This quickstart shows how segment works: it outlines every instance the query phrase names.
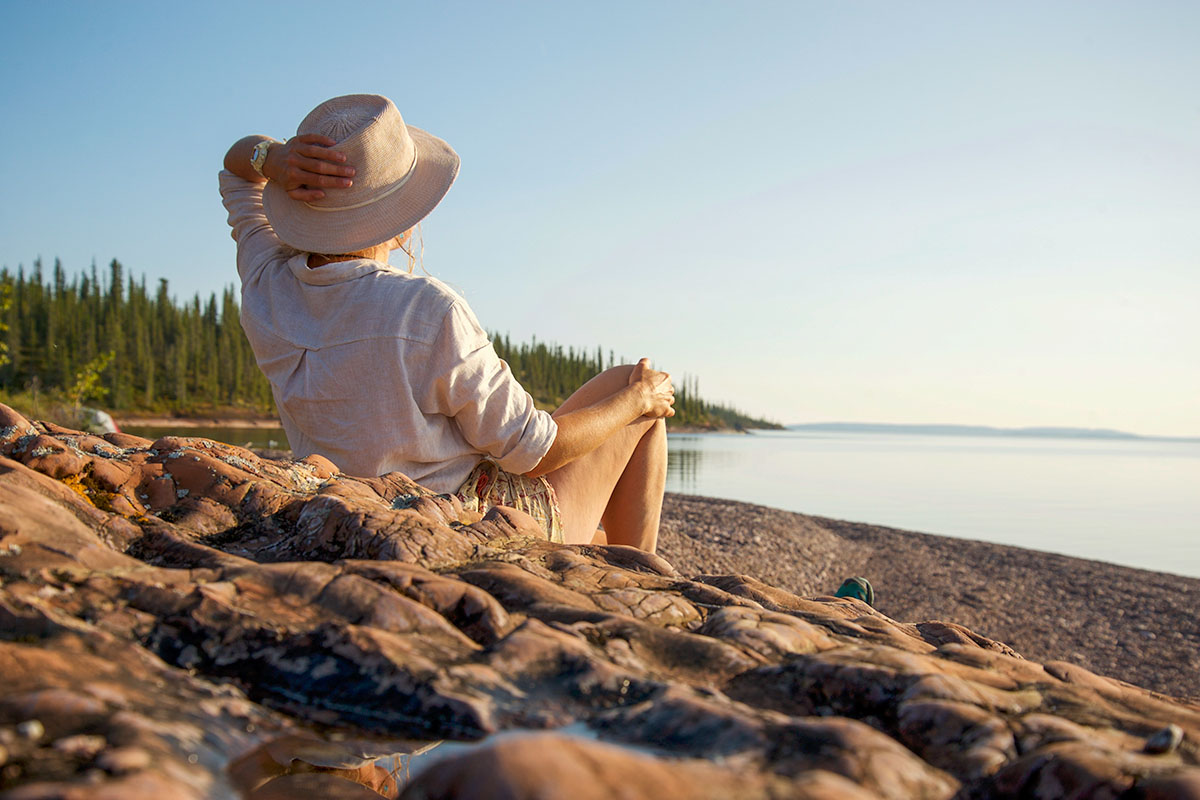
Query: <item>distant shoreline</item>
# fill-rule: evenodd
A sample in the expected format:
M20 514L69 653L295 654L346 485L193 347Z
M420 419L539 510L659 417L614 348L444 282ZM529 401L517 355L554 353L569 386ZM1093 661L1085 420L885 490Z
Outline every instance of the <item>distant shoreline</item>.
M667 430L667 434L685 434L712 433L742 435L749 433L753 429L737 428L718 428L703 426L690 425L672 426L668 425Z
M203 416L183 417L157 416L153 417L115 417L116 424L122 429L127 427L198 428L213 428L211 427L257 429L282 428L282 423L275 417L255 417L251 418L233 417L207 417Z
M795 424L784 426L789 431L825 432L834 433L867 433L1033 438L1077 439L1200 443L1200 437L1168 436L1149 436L1109 429L1058 427L1001 428L989 426L942 424L907 424L829 422Z

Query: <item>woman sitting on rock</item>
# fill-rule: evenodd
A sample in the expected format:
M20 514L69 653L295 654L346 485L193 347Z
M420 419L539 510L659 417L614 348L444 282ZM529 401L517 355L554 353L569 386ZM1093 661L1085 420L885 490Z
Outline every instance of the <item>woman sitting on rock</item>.
M280 416L296 457L320 453L350 475L375 476L397 470L437 492L455 493L471 508L513 506L539 519L552 541L592 542L602 521L608 542L655 550L665 481L666 455L665 418L673 415L674 390L669 376L641 362L609 369L586 383L552 414L539 410L495 352L465 300L440 281L389 266L389 252L406 246L415 225L438 204L457 176L459 157L443 140L405 124L393 102L379 95L350 95L323 102L300 123L296 137L284 143L254 135L236 142L226 155L219 185L235 242L242 289L241 320L260 366L270 382Z

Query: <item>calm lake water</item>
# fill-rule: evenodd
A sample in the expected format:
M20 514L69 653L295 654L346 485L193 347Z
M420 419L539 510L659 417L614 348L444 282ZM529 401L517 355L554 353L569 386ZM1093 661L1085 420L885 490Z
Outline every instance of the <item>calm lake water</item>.
M1200 443L1186 442L946 436L902 434L781 432L749 434L672 434L669 438L668 491L746 501L816 515L1037 549L1200 578Z
M746 501L815 515L1044 550L1200 578L1200 444L1185 442L946 436L904 434L781 432L749 434L670 434L667 491ZM129 428L127 432L153 439L166 434L199 436L242 446L288 449L282 428Z

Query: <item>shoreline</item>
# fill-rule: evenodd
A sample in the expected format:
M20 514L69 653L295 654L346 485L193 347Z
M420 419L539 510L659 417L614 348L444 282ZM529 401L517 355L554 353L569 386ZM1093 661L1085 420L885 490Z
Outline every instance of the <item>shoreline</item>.
M1200 617L1193 612L1200 603L1200 579L1022 548L831 519L730 500L667 493L658 550L682 574L747 574L801 596L830 595L847 576L865 575L875 587L877 609L895 620L909 622L939 620L957 623L1013 647L1019 654L1039 662L1060 660L1078 664L1094 672L1200 705Z
M281 428L282 424L277 417L252 417L198 416L176 417L158 415L145 417L133 416L114 416L115 423L123 430L126 426L146 427L207 428L211 427L256 429L273 428ZM738 435L750 435L755 429L719 428L690 425L668 427L667 434L691 434L704 433Z
M726 428L712 428L703 426L687 425L673 426L668 426L666 431L668 435L677 434L690 434L705 433L739 435L748 435L750 431L748 429Z
M150 427L209 428L213 427L254 429L281 428L283 424L275 417L236 418L195 416L191 417L147 416L149 417L113 417L116 423L123 431L127 426L138 427Z

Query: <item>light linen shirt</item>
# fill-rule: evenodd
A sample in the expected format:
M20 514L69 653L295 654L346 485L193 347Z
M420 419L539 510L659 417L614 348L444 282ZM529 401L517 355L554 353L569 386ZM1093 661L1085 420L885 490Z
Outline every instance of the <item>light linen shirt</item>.
M237 264L242 286L241 321L262 371L270 382L283 425L296 458L318 452L350 475L375 476L397 470L437 492L455 492L481 458L492 458L507 472L525 473L538 464L556 438L557 425L549 414L538 409L497 354L464 299L437 279L412 275L371 259L358 259L309 269L306 254L288 248L276 237L262 209L262 186L222 170L220 189L237 249Z

